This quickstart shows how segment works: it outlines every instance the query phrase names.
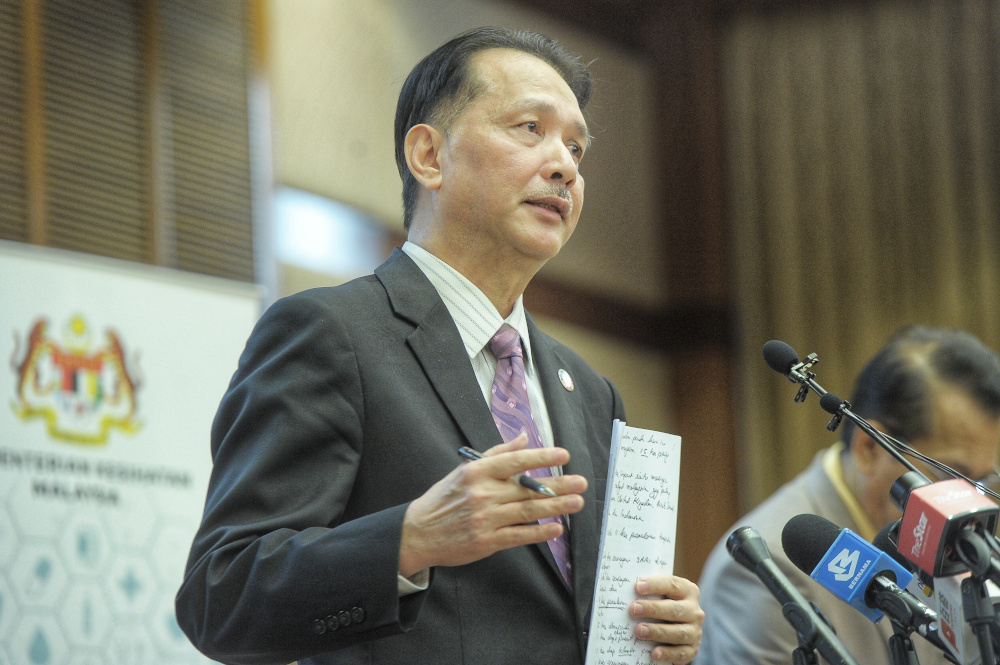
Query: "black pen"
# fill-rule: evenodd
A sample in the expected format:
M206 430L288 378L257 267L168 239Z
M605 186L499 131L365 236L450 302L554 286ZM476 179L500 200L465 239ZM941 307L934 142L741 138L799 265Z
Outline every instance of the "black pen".
M517 475L513 478L516 482L525 487L534 491L550 497L554 497L558 496L555 492L538 481L522 473ZM483 456L476 450L466 447L462 447L457 451L459 455L471 461L483 459Z

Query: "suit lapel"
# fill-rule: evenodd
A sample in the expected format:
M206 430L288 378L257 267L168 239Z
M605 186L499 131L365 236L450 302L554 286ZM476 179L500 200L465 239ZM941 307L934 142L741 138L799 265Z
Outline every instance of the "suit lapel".
M528 317L529 333L531 337L531 349L538 372L556 445L567 449L572 459L564 468L566 474L578 474L590 479L594 479L594 469L588 448L583 406L579 392L567 390L559 378L559 370L569 366L559 358L558 350L549 338L538 329L532 319ZM578 623L582 626L591 603L594 589L599 535L599 519L592 480L584 496L585 502L583 510L570 516L570 545L573 561L573 584ZM557 575L558 569L546 545L542 543Z
M400 250L396 249L387 261L374 271L387 293L393 308L397 314L413 323L415 327L406 340L434 389L471 446L481 451L500 443L502 439L485 404L481 389L470 366L461 337L449 312L437 292L413 261Z
M460 335L448 310L432 285L409 257L398 249L374 272L386 291L394 312L415 325L407 341L437 394L472 447L482 451L503 442L484 400L481 389L471 368ZM593 468L587 447L582 405L578 393L566 390L559 381L558 372L563 366L551 342L528 317L533 352L556 444L570 451L571 459L564 471L593 478ZM578 623L583 624L593 596L597 554L598 518L592 485L585 494L585 508L571 517L570 544L573 558L574 594ZM547 543L535 545L549 563L552 572L562 585L560 573Z

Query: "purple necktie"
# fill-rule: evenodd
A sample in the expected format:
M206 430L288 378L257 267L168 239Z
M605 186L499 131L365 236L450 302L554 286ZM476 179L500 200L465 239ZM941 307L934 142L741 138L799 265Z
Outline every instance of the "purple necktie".
M509 442L524 432L528 433L529 448L542 448L539 433L532 417L527 390L520 335L506 322L490 340L490 347L498 362L491 393L491 412L504 441ZM565 522L560 516L538 520L542 523L558 521L564 525L563 536L547 541L568 588L572 588L571 575L571 559ZM552 471L547 467L526 471L527 476L535 478L550 477Z

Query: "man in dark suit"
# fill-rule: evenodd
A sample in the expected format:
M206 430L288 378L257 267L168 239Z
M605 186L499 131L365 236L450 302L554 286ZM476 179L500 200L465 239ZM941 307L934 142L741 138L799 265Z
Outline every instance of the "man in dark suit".
M178 621L197 647L212 658L232 663L582 663L586 650L612 421L625 416L619 394L574 353L539 331L521 305L521 292L539 268L560 249L575 228L584 197L579 165L590 140L582 111L590 95L590 75L576 56L541 35L486 28L463 34L426 57L406 79L397 109L396 141L409 241L371 276L331 289L316 289L281 300L265 313L251 336L212 428L213 467L202 526L196 535L177 602ZM685 664L697 653L703 617L695 584L671 575L651 575L636 582L636 637L648 641L652 660ZM503 419L490 386L511 371L526 396L508 403L531 415L503 441ZM539 473L552 498L509 480L522 472ZM516 363L491 345L504 330L515 330ZM465 445L483 453L485 459L461 464L456 451Z

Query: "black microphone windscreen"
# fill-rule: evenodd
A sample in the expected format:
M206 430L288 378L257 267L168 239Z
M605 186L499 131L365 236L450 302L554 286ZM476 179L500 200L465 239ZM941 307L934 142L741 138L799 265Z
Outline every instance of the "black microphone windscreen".
M841 405L843 404L843 400L835 394L827 391L820 399L820 406L829 413L833 414L837 414Z
M894 504L901 512L905 510L910 495L914 490L927 485L931 482L927 477L920 473L912 471L909 471L898 477L890 488L890 498Z
M823 517L811 514L800 514L790 519L782 530L782 546L787 557L801 570L810 575L830 547L839 535L842 529Z
M779 340L770 340L763 346L763 354L765 361L771 369L783 375L787 375L792 366L798 363L799 359L795 351L791 346L784 342Z
M746 568L754 570L758 564L771 558L769 550L757 530L747 525L736 529L727 540L727 549L734 560Z
M908 570L914 572L914 566L897 550L898 534L901 520L896 520L884 526L876 535L872 542L873 545L889 555L898 563Z

